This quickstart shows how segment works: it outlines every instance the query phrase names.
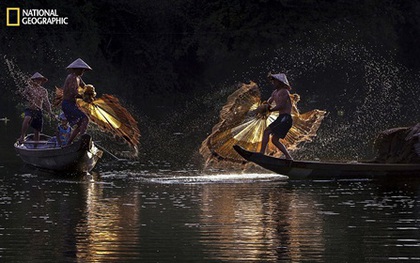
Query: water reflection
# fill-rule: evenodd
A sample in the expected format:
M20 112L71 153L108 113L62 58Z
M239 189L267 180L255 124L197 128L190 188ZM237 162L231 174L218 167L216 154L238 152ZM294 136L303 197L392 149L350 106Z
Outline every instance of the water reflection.
M196 247L203 253L190 256L202 260L253 260L262 261L283 259L297 261L309 259L313 261L322 260L325 243L323 239L323 224L313 194L288 188L286 184L274 177L273 181L266 181L269 176L256 175L252 184L248 175L234 183L230 180L225 183L220 184L226 176L220 174L219 179L206 175L207 179L211 178L211 182L191 184L191 178L181 176L178 181L174 181L173 177L140 179L145 184L133 184L128 190L113 183L95 182L84 185L86 193L85 216L76 226L77 258L87 262L147 258L168 258L180 256L170 248L176 242L186 242L188 246ZM192 182L204 182L197 179ZM181 184L181 180L185 180L186 184ZM164 217L167 212L170 216Z
M40 262L222 262L228 261L284 262L363 262L395 260L411 262L420 260L417 250L420 246L419 223L419 181L405 183L360 181L350 182L287 182L255 176L254 182L247 176L235 182L222 175L199 180L200 174L176 176L176 172L155 173L104 172L92 182L84 179L65 179L31 172L0 177L0 261L27 261L35 257Z
M322 222L318 216L317 209L311 194L294 192L280 186L277 191L265 191L265 185L244 185L232 191L231 187L222 188L218 187L210 187L203 189L203 202L200 217L200 225L201 243L205 244L206 252L210 258L224 260L234 259L239 260L266 260L289 259L294 261L307 260L322 260L321 256L324 249L324 242L322 234L323 227Z
M131 231L133 226L137 226L140 221L140 201L137 195L121 195L113 196L110 192L116 186L111 183L98 182L97 174L94 174L95 177L91 183L86 184L86 209L84 219L79 222L76 228L77 242L77 258L84 262L102 262L106 260L129 258L138 258L140 254L134 249L130 248L130 244L139 244L139 238L138 233ZM130 231L127 230L126 226L130 226Z

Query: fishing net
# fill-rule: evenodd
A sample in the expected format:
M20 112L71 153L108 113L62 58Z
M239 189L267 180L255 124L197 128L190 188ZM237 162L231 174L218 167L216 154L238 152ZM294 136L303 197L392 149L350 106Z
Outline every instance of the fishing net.
M122 139L136 150L139 143L140 132L138 128L137 122L129 112L122 106L117 98L111 95L105 94L99 98L96 98L96 93L92 85L86 85L85 89L80 89L79 92L83 98L75 100L78 106L89 118L95 124L103 131L107 132ZM56 106L60 105L63 97L63 90L56 87L56 95L53 104Z
M264 130L278 117L278 112L267 112L267 102L261 101L261 94L258 85L251 81L249 84L243 84L232 94L228 97L227 102L220 112L220 121L213 127L212 132L202 143L200 153L206 161L205 166L224 167L227 165L244 164L246 163L242 157L237 154L233 147L234 145L238 145L250 151L259 151ZM288 150L292 151L297 149L299 144L303 142L309 142L314 137L324 117L326 112L317 109L301 114L296 106L300 98L298 94L291 94L293 125L287 135L282 141ZM268 143L266 153L273 156L280 157L282 153L270 142Z

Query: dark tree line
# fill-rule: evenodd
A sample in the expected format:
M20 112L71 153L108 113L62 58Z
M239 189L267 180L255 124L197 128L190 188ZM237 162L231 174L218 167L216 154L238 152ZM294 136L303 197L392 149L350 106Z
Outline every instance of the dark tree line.
M95 69L92 78L108 92L118 91L124 97L130 100L141 100L149 95L170 96L174 93L190 92L207 84L205 80L212 80L228 75L231 69L239 66L243 60L251 58L264 49L275 49L291 39L305 39L308 32L333 24L343 24L350 38L354 31L359 29L366 41L379 42L386 46L398 49L402 60L411 67L419 68L420 62L416 58L420 51L419 39L420 27L420 1L395 1L373 0L363 1L293 0L225 1L161 0L153 1L58 1L46 0L8 3L1 3L2 18L7 6L18 5L22 8L56 8L61 15L69 17L69 26L22 26L18 28L1 27L1 54L14 59L25 71L32 72L39 67L59 83L64 73L59 71L74 58L81 57L90 62ZM310 42L316 46L318 42L331 41L313 33ZM121 90L121 86L131 88ZM1 78L8 78L3 73Z

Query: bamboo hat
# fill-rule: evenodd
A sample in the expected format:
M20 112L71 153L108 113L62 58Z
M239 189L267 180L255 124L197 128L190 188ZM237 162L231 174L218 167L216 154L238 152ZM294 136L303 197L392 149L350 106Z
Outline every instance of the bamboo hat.
M286 85L290 88L292 87L290 85L285 74L283 73L273 74L269 73L268 77L270 78L274 78L278 80Z
M78 58L69 65L68 65L66 69L83 69L92 70L92 69L87 63L82 60L83 59Z
M48 79L38 72L34 73L30 78L31 80L40 79L44 81L45 82L49 81L48 80Z

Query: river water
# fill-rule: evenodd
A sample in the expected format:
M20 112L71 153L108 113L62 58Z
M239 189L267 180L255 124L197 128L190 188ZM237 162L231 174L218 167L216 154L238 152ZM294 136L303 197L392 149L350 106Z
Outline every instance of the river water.
M304 262L420 262L420 180L367 181L363 180L341 181L288 181L282 176L270 174L236 174L204 173L192 166L182 169L171 168L171 164L134 162L130 163L115 162L110 159L101 161L91 176L63 177L59 174L50 174L24 166L14 152L12 144L16 136L20 123L0 124L0 134L4 139L0 143L0 262Z

